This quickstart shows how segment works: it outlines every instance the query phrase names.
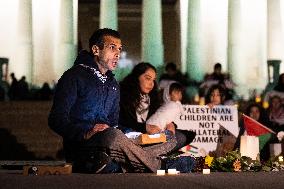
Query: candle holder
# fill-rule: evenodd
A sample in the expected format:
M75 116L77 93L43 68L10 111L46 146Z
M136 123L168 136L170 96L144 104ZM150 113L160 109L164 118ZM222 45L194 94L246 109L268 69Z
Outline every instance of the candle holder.
M256 160L259 153L259 141L258 137L254 136L242 135L244 136L241 136L240 146L240 150L241 156L245 156L249 157L253 160Z
M205 174L210 174L210 169L208 168L206 168L202 170L202 173Z
M157 170L157 175L160 176L166 175L165 174L165 170Z
M177 173L176 169L168 169L168 174L171 175L176 175Z

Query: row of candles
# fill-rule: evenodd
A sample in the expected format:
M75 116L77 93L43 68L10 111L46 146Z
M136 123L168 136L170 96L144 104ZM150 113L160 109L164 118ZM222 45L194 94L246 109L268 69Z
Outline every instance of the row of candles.
M194 103L200 105L205 105L205 97L200 97L197 93L194 97ZM255 98L255 102L257 103L261 103L262 99L260 95L256 95ZM269 103L267 101L263 101L262 105L263 107L263 108L267 109L269 107ZM237 102L235 105L238 106Z
M168 175L176 175L180 174L180 171L178 171L175 169L168 169L167 172ZM157 174L158 176L162 176L166 175L166 171L164 170L157 170ZM210 169L208 168L205 169L204 168L202 173L205 174L210 174Z

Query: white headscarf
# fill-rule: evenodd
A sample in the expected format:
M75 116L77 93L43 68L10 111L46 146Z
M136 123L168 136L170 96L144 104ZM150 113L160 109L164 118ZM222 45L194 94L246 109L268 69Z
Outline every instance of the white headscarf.
M170 94L170 91L169 90L172 83L176 83L176 81L169 80L167 84L163 89L163 99L164 103L166 103L170 101L171 101L170 96L169 92Z

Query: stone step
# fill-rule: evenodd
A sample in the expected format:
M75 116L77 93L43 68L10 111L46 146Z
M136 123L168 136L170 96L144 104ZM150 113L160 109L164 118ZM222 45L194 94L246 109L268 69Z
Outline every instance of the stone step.
M48 126L48 116L51 106L51 102L16 101L14 102L0 102L0 129L2 129L0 135L4 135L5 141L0 141L0 147L3 146L2 149L6 150L7 156L16 159L21 159L21 155L27 154L33 154L35 159L59 159L58 154L62 149L62 138L51 130ZM3 153L1 150L0 159L3 159L5 156L5 150ZM10 149L8 145L12 146ZM28 153L23 153L26 151Z

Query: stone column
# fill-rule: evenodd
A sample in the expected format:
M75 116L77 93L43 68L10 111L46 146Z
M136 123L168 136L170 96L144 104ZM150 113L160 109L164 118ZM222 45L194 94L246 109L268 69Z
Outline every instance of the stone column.
M116 30L118 29L118 25L117 10L117 0L100 0L100 28L108 28Z
M255 67L257 71L257 74L255 78L257 85L256 83L256 88L260 90L258 91L261 92L265 87L268 82L267 71L267 20L267 11L268 9L267 4L270 0L269 1L265 0L255 0L255 3L257 3L259 7L259 9L258 16L259 20L257 23L256 28L258 28L256 44L256 53L255 53L257 65L256 63ZM254 86L254 83L252 83L252 86ZM282 40L282 44L283 46L283 42ZM283 55L283 51L282 52Z
M78 0L61 0L60 19L60 25L59 38L60 48L58 52L59 58L60 59L57 63L55 71L56 71L56 76L59 78L62 74L65 71L70 68L73 64L76 57L76 51L77 41L74 40L75 38L74 32L77 31L74 29L78 27L73 24L75 23L74 18L74 11L78 11L73 9L77 7L76 5L78 4Z
M249 1L237 0L229 0L229 26L228 30L229 34L228 45L228 66L233 79L237 85L236 90L238 95L246 99L250 96L250 91L255 90L259 93L264 88L266 81L266 60L267 56L266 49L267 47L266 42L267 34L266 30L267 10L267 5L266 0L253 0Z
M267 0L268 12L267 22L268 42L267 40L268 46L268 59L281 59L284 57L283 55L284 47L283 32L282 28L281 11L280 0Z
M190 78L197 81L201 81L203 79L204 73L204 69L202 68L201 51L201 11L200 0L190 0L188 6L188 21L187 52L187 74L188 72Z
M179 30L178 28L179 34L179 46L180 48L178 52L179 52L179 56L181 68L181 72L184 73L187 71L187 55L186 51L187 43L187 33L188 26L187 28L188 14L188 0L178 0L176 4L176 10L178 19L180 24L179 25Z
M240 72L245 65L244 66L244 61L242 58L242 35L242 29L241 4L241 0L229 0L228 9L228 62L228 70L231 76L233 81L239 86L241 86L245 84L246 77L243 76ZM241 88L240 90L236 92L242 92Z
M162 7L161 0L143 0L142 7L142 61L148 62L155 66L159 72L157 73L161 73L163 64L164 64L163 56L164 52L162 31Z
M23 76L25 76L28 83L31 83L33 79L33 51L32 30L32 0L21 0L20 2L19 0L18 19L18 46L16 52L15 51L17 58L17 64L14 70L13 68L11 69L16 71L16 75L19 79Z

